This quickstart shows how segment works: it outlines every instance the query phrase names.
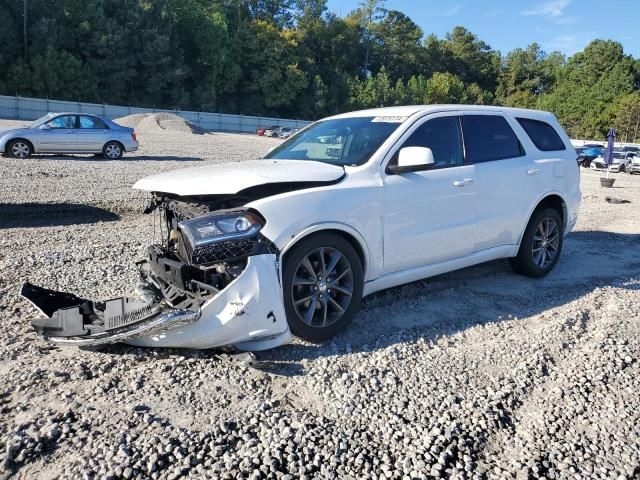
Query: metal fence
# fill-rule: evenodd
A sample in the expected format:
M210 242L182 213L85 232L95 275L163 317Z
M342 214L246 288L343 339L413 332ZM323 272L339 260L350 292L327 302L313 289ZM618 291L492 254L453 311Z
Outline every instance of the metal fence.
M257 128L275 125L292 128L301 128L310 123L309 121L275 118L252 116L221 114L217 113L155 109L75 102L21 97L0 96L0 118L27 120L34 120L43 116L50 112L68 112L91 113L105 116L112 119L118 118L132 114L165 112L175 114L197 125L206 130L236 132L254 132Z

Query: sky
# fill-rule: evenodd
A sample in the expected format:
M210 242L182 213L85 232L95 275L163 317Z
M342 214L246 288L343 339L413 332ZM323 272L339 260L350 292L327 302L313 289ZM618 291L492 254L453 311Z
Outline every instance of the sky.
M441 38L455 26L462 25L474 33L493 48L505 53L515 48L523 48L534 42L539 43L546 52L557 51L571 55L581 50L593 39L611 39L621 42L626 53L640 59L640 0L427 0L386 0L385 9L401 10L420 26L426 35L434 33ZM328 0L329 10L343 16L358 6L360 0Z

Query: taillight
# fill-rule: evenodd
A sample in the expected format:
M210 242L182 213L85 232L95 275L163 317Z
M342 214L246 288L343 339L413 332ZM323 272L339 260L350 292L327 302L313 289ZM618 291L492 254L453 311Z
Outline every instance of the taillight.
M132 131L131 136L133 140L133 141L137 141L137 137L135 131Z

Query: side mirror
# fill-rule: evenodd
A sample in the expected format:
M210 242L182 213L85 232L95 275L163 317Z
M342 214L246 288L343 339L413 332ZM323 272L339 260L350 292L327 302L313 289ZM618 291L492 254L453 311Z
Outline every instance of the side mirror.
M41 130L46 130L50 128L48 125L44 124L43 124L38 127Z
M399 174L427 170L434 167L434 159L432 150L425 147L404 147L398 153L398 160L397 165L388 166L387 171L392 174Z

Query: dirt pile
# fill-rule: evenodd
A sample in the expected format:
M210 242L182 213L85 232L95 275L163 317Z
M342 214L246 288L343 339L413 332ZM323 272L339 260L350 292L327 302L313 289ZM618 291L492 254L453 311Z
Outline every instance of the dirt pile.
M136 129L137 133L143 134L156 133L163 133L168 131L197 134L203 134L206 132L201 127L184 119L176 114L164 112L149 114L134 114L120 118L114 121L121 125Z

